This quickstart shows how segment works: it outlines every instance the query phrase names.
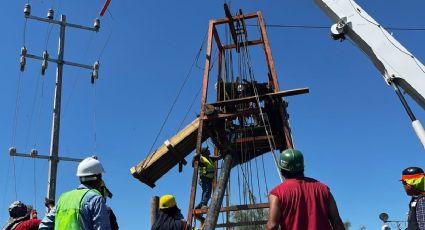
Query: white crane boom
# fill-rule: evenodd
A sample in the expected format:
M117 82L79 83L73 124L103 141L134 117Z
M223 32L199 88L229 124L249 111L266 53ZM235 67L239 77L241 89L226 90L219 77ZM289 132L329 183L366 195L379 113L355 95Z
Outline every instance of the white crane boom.
M358 5L353 0L314 0L337 25L333 28L344 34L348 35L369 57L388 83L393 81L402 88L421 106L425 109L425 66L417 59L390 34Z
M422 126L413 114L403 96L399 91L399 87L409 94L424 110L425 108L425 66L416 58L366 12L356 3L352 0L313 0L335 23L331 28L332 36L335 39L344 39L346 35L369 57L383 76L385 81L394 88L401 101L412 121L412 125L423 146L425 147L425 133Z

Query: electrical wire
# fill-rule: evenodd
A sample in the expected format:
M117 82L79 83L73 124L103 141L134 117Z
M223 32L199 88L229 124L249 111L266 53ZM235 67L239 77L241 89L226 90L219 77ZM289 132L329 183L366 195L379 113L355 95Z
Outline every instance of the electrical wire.
M6 178L5 176L6 180L5 183L3 187L4 187L3 193L1 207L5 207L6 198L7 196L8 188L11 188L8 185L9 182L10 168L11 157L9 157L8 160L8 164L6 172ZM1 214L4 212L0 212L0 219L2 219L2 218Z
M38 207L37 206L37 186L36 169L36 158L33 158L33 178L34 194L34 208Z
M98 60L100 60L106 48L109 44L110 40L112 36L113 31L112 27L113 29L113 18L111 15L111 21L112 19L111 25L109 25L110 30L109 31L108 37L107 37L106 41L103 46L98 57ZM109 10L108 11L109 13Z
M97 129L96 122L97 114L96 93L96 82L94 82L93 89L93 119L92 123L94 132L93 135L94 147L93 145L94 151L93 153L96 154L97 152Z
M275 28L302 29L325 29L329 30L330 28L330 26L326 26L306 25L297 25L279 24L265 24L265 27L270 28ZM389 30L406 31L425 31L425 28L414 28L392 27L384 27ZM258 27L260 25L246 24L246 26L254 27ZM378 26L380 26L374 23L372 23Z

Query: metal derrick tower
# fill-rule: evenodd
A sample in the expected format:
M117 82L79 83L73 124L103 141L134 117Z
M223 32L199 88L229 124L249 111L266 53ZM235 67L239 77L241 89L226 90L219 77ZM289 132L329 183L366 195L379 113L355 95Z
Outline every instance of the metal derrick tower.
M231 170L238 165L243 164L267 153L272 153L276 164L275 152L294 147L288 122L287 103L282 97L308 93L308 88L304 88L282 91L280 89L264 21L262 14L258 11L254 13L244 14L239 10L237 15L232 15L226 3L224 7L226 17L222 19L214 19L209 21L209 27L207 35L206 56L202 85L202 92L199 117L157 149L144 160L130 170L133 176L149 186L154 187L156 181L178 163L180 171L187 162L183 159L195 150L196 154L200 154L202 143L208 139L214 146L214 154L224 156L214 180L214 190L208 210L194 208L195 203L199 169L197 160L193 162L193 172L187 218L188 223L194 226L195 220L201 220L204 225L203 229L209 229L243 226L264 225L266 220L260 220L232 223L231 212L236 211L251 210L268 208L268 203L230 205L230 190L226 189L228 185ZM265 59L267 76L263 76L264 82L257 81L253 76L249 50L253 46L260 46ZM248 61L244 70L235 77L231 72L232 66L232 53ZM254 22L258 27L257 38L253 40L248 39L247 22ZM213 57L213 47L217 50L216 78L211 78ZM208 92L213 81L216 96L212 103L208 99L214 92ZM226 220L222 223L217 223L220 213L224 214ZM154 198L152 216L154 221L157 205ZM230 39L222 40L227 34ZM224 205L222 201L226 195L226 201Z

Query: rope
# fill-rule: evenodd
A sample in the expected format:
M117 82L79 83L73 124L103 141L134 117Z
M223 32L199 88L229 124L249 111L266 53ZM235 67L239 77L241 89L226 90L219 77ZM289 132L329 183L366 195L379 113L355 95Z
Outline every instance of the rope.
M185 78L175 98L174 99L172 104L160 128L149 150L145 165L148 165L152 159L154 155L154 154L149 155L154 147L170 115L173 110L180 95L190 76L195 65L196 64L204 45L206 38L207 33L205 33L205 34L200 47L197 53Z
M185 115L178 128L178 130L182 130L181 129L183 126L184 122L186 119L190 111L191 111L194 104L196 100L199 96L202 89L202 86L201 86L195 96L194 96L190 105L187 109L186 111L187 111Z

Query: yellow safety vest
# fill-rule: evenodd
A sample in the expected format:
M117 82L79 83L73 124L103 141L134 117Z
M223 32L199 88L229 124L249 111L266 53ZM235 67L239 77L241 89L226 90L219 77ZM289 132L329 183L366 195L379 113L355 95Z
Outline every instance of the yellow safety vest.
M211 179L214 178L214 174L215 170L214 165L212 160L208 158L207 157L201 156L201 160L204 166L202 167L200 167L200 176L202 177L206 177Z

